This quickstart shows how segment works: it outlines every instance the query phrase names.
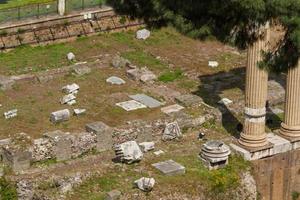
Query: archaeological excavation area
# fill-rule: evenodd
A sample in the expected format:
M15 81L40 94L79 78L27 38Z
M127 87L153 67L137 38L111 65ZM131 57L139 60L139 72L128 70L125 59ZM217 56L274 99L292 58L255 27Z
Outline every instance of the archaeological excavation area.
M286 73L276 74L268 73L256 66L262 59L261 51L271 48L270 41L278 39L278 30L266 26L262 28L260 39L244 51L214 40L197 40L183 35L171 27L156 28L148 27L140 20L134 20L126 16L118 15L108 6L84 12L73 13L66 19L57 17L50 20L39 19L34 26L28 22L5 28L5 34L0 34L0 145L1 149L0 182L0 199L45 200L64 199L68 200L117 199L149 199L180 200L229 199L296 200L300 195L299 153L300 141L300 104L299 97L300 64Z

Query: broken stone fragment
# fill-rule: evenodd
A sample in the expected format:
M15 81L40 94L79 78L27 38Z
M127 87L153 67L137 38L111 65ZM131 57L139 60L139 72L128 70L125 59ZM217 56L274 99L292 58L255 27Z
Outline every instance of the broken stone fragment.
M74 93L76 94L80 88L79 85L76 84L76 83L72 83L74 84L67 85L62 88L62 91L67 94L74 94Z
M106 78L106 82L114 85L121 85L127 83L122 79L121 78L114 76L109 77L107 80Z
M81 115L85 113L86 111L86 109L74 109L73 112L74 110L74 114L78 116L79 115Z
M214 68L219 66L219 63L216 61L209 61L208 64L208 66Z
M120 199L121 195L121 192L118 190L113 190L109 192L106 194L105 200L116 200Z
M139 143L139 145L141 149L144 153L154 149L155 147L155 143L153 142L142 142L144 143Z
M112 61L112 63L113 67L118 68L126 67L130 65L131 64L130 61L118 55L114 57Z
M168 124L167 124L163 133L162 140L166 141L171 140L178 139L182 137L182 134L179 126L177 122L176 121Z
M157 156L158 156L165 153L163 152L165 151L159 150L154 152L153 153Z
M141 40L145 40L149 38L151 34L151 32L149 30L145 29L140 29L142 30L138 30L136 33L136 38Z
M227 98L222 98L218 103L223 105L227 105L233 103L233 101Z
M140 161L143 157L143 154L140 148L136 142L137 141L129 141L115 146L114 148L117 159L118 159L122 162L124 162L130 164L134 162Z
M76 65L78 66L74 66L72 72L75 76L81 76L91 73L91 68L87 67L89 66L81 65Z
M72 100L66 103L70 106L77 104L75 103L77 103L76 100Z
M18 110L16 109L14 109L7 112L4 112L4 115L5 119L8 119L16 117L18 114Z
M77 97L72 94L67 94L69 95L65 95L60 101L61 104L67 104L67 103L72 101L76 99L76 98Z
M155 179L153 178L149 178L143 177L139 179L134 182L140 190L147 192L151 191L153 188L155 184Z
M57 123L65 121L68 121L70 118L70 111L67 109L63 109L65 110L61 110L54 112L52 112L50 116L50 121L53 123Z
M67 59L70 61L74 61L75 60L75 56L74 53L70 52L67 54Z

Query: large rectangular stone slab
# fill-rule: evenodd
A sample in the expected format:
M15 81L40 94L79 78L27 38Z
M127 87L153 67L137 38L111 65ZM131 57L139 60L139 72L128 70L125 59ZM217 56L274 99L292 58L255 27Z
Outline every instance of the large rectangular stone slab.
M144 94L137 94L135 95L131 95L129 96L130 98L143 104L144 105L145 105L150 108L154 108L159 107L163 104L162 103L155 99Z
M3 149L2 153L3 161L4 163L11 167L14 172L21 172L30 168L30 166L32 158L32 154L31 152L27 150L19 151L11 151L10 149L4 148Z
M96 122L94 122L92 123L86 124L86 130L87 132L96 134L96 140L97 142L96 147L97 151L101 151L100 152L112 149L113 144L112 133L113 131L111 127L100 121Z
M165 161L153 164L151 165L154 167L158 170L162 172L165 175L169 176L185 174L185 167L176 162L172 160L167 160L169 161Z
M161 108L161 110L162 112L168 115L172 113L178 112L182 110L183 108L184 110L184 107L180 105L176 104L168 106Z

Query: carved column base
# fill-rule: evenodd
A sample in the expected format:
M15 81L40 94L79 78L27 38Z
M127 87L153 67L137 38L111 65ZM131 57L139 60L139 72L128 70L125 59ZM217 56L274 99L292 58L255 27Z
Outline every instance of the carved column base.
M241 133L240 139L238 141L239 144L245 147L252 148L257 148L265 146L268 144L266 137L266 134L260 135L252 135Z
M300 138L300 126L289 126L284 123L281 124L281 128L279 132L279 133L284 136L290 138Z

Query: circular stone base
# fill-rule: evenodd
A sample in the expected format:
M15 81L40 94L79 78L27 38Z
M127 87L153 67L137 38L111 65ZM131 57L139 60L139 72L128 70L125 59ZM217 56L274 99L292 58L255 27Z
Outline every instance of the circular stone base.
M284 136L293 138L300 137L300 126L289 126L284 123L282 123L281 125L280 132L279 130L280 134L282 134Z
M251 148L255 148L262 147L268 144L267 140L266 139L266 134L263 135L259 137L258 136L254 137L251 134L251 136L243 134L242 132L241 135L241 136L239 140L238 139L238 143L242 145L243 146Z

